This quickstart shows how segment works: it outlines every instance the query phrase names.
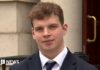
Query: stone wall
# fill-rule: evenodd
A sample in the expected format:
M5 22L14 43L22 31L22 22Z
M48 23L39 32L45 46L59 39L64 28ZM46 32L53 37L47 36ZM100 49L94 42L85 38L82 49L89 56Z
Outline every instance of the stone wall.
M32 7L33 6L38 2L40 1L38 0L0 0L0 57L15 56L25 55L29 55L33 53L33 51L35 51L36 44L34 42L31 35L31 25L27 17L27 16L29 12ZM32 48L33 47L35 48Z

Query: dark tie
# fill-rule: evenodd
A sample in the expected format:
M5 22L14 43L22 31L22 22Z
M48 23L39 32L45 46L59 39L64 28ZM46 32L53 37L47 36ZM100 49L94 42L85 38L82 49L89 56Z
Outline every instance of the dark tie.
M52 70L53 66L57 63L55 62L47 62L46 65L46 70Z

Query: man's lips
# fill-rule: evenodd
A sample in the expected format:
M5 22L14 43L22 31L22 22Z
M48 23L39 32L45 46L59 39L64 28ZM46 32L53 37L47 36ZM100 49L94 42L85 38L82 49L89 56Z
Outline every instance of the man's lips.
M54 39L50 39L52 40L46 40L42 42L44 43L48 43L54 41Z

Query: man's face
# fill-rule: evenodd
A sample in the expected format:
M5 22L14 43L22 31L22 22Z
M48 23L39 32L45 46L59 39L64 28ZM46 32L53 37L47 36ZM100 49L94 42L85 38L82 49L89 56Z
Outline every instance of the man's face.
M66 32L67 28L67 25L65 24L61 25L61 24L58 17L54 15L52 15L48 18L47 18L40 20L35 19L33 22L34 27L33 27L32 31L32 35L33 37L36 41L38 45L39 50L43 51L47 51L56 50L59 48L60 49L63 45L63 37Z

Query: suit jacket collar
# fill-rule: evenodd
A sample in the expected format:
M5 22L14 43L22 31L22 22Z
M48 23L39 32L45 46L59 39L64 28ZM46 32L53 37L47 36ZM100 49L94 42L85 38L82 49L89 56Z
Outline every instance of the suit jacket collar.
M35 53L37 54L32 55L32 58L31 56L29 63L28 61L29 66L29 70L42 70L41 62L39 57L39 53Z
M72 53L68 50L68 55L67 53L66 57L63 62L62 66L60 70L76 70L77 65L76 67L77 64L76 59Z
M76 67L77 63L75 59L75 58L72 53L68 50L68 52L64 60L60 70L76 70ZM33 56L29 58L28 66L29 65L28 67L30 67L27 69L32 70L42 70L41 61L40 60L39 53L34 54L36 55L31 55Z

